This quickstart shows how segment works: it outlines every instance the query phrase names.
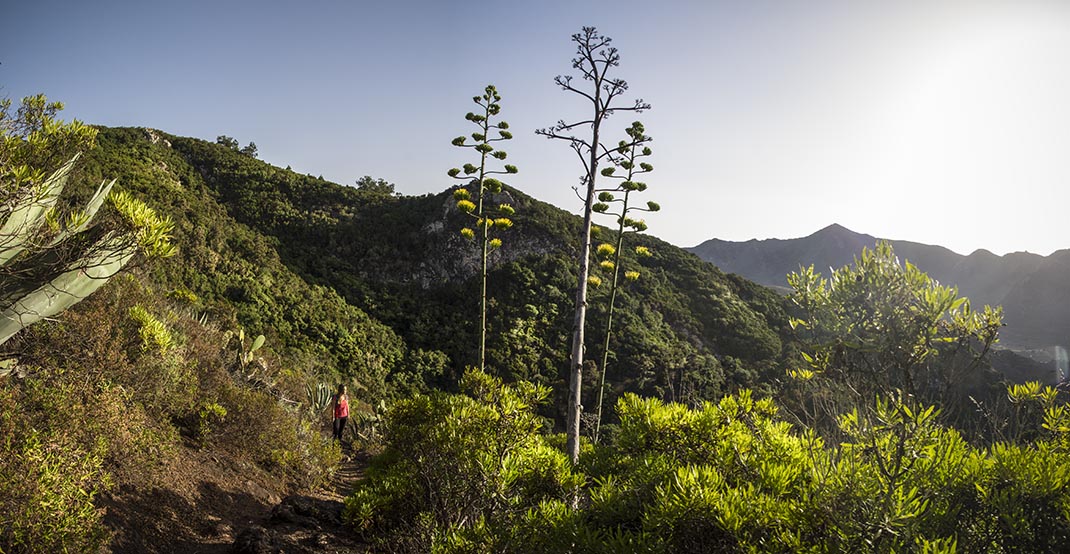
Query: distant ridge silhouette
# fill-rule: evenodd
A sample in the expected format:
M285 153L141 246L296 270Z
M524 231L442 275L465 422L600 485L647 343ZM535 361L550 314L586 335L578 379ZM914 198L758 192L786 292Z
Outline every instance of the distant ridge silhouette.
M1048 256L1019 252L998 256L983 248L965 256L940 246L897 240L889 240L901 262L908 260L942 284L958 287L960 294L968 297L976 309L986 304L1004 306L1006 326L1001 334L1001 344L1008 348L1031 349L1070 345L1070 249L1059 250ZM806 237L790 239L770 239L739 242L711 239L687 250L729 272L781 290L787 290L786 275L802 266L812 265L825 276L834 269L851 263L864 247L872 247L880 238L856 232L834 223Z

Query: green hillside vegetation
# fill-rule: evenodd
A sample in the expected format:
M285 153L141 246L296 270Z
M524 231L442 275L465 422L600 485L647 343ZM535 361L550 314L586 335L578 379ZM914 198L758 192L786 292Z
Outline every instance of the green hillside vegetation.
M297 489L322 484L338 462L338 449L322 441L319 416L306 410L305 387L323 383L350 382L364 412L386 398L389 404L437 388L455 391L465 367L476 363L478 258L457 230L464 221L449 190L437 195L402 197L386 182L365 177L354 189L274 167L227 146L140 128L102 129L74 168L61 204L84 205L104 178L174 222L171 238L178 247L170 258L137 262L129 276L115 280L58 319L29 328L7 345L19 360L16 376L0 383L5 402L4 513L12 524L1 542L8 545L49 544L88 549L107 540L99 502L115 490L150 486L186 448L197 448L253 463L257 470ZM643 278L623 288L619 297L609 402L628 391L696 404L740 386L761 386L779 372L782 342L789 328L784 301L766 290L728 275L651 236L634 239L654 254L648 258L624 257L623 268L643 268ZM509 247L490 255L487 367L508 380L528 380L562 390L568 327L578 218L507 187L494 200L518 207ZM550 426L564 412L559 398L539 411ZM600 318L605 292L594 290L592 313ZM72 505L61 513L29 506ZM592 402L598 373L587 371ZM66 425L71 413L93 425ZM589 334L592 346L603 341L598 331Z
M214 190L206 186L202 173L236 171L252 163L258 174L282 171L225 147L201 142L200 146L219 151L225 157L213 161L212 169L188 163L177 150L166 146L167 137L139 129L107 129L99 133L99 148L86 155L80 175L90 183L101 175L114 175L127 189L176 221L175 240L182 247L175 257L148 268L153 280L172 297L183 300L193 314L247 329L251 335L262 333L278 352L286 352L289 362L303 371L322 374L324 380L356 380L370 398L381 398L387 393L386 376L402 370L405 354L404 343L393 331L347 303L330 288L309 284L283 265L273 240L233 219L219 200L235 203L272 225L277 211L262 209L282 202L265 191Z
M551 391L523 380L510 385L474 369L464 377L460 394L437 392L401 401L387 413L385 447L346 504L346 516L376 547L395 552L925 552L1057 552L1070 533L1070 466L1065 462L1070 444L1070 414L1063 393L1032 383L1004 388L984 362L1000 326L999 309L972 309L968 301L908 264L900 265L886 242L824 279L810 267L791 276L794 327L799 333L800 365L778 391L779 403L747 389L693 406L625 393L615 404L619 427L606 441L584 444L576 465L564 453L565 436L546 432L537 413Z
M176 256L172 240L185 240L192 225L185 219L179 232L162 213L175 204L211 211L207 205L176 193L175 182L162 177L130 151L128 158L100 165L97 147L81 160L71 151L93 147L98 133L76 121L66 124L54 118L63 105L37 97L26 98L14 118L9 115L7 102L0 106L0 180L4 191L2 244L6 258L0 283L13 307L4 313L5 324L27 327L4 343L0 396L0 552L92 552L109 541L102 505L116 488L145 494L168 477L175 463L192 448L250 466L247 476L275 480L283 488L301 489L323 485L339 462L340 450L321 435L322 415L313 411L303 397L304 385L318 376L293 360L302 350L263 348L266 338L246 336L236 322L242 307L236 303L204 305L188 287L237 286L245 275L282 281L288 277L277 268L257 274L238 261L231 282L198 281L199 273L177 269L195 249ZM255 235L231 236L233 247L271 252ZM55 163L74 175L59 189ZM108 515L120 521L138 509L120 507ZM291 330L285 337L302 347L310 342ZM362 318L335 296L341 312L354 319ZM47 302L34 301L33 288L40 285ZM113 252L123 252L117 265L107 260ZM181 274L188 286L168 286ZM129 180L100 187L116 176ZM133 270L122 276L114 273L123 265ZM318 296L306 285L306 299ZM140 259L140 268L126 263Z
M436 393L402 401L388 414L386 447L346 505L346 516L379 550L395 552L573 552L577 553L898 552L1059 552L1070 532L1068 447L1070 412L1054 401L1056 391L1033 385L1013 388L1010 395L1020 408L1018 421L1036 434L985 446L970 445L958 432L938 424L939 409L918 405L905 396L883 398L838 417L839 441L829 442L813 431L784 422L774 400L743 391L694 408L629 394L618 400L619 432L613 442L582 445L580 463L573 467L563 451L564 436L543 434L535 409L550 391L526 382L508 385L476 371L464 378L461 394ZM582 501L573 509L571 498L579 489Z
M175 259L154 269L164 283L195 293L199 308L223 310L233 304L238 323L309 355L317 363L356 379L380 398L385 382L415 390L454 386L465 366L477 364L479 254L458 232L468 217L456 208L451 189L436 195L406 197L392 194L390 186L347 187L275 167L221 145L155 132L155 144L143 129L101 129L101 148L87 159L87 172L115 172L177 220L176 240L188 245ZM621 289L613 372L614 396L626 390L674 400L700 402L739 386L759 386L779 370L783 340L790 333L784 301L766 289L722 272L679 249L647 235L638 235L633 242L651 250L649 259L626 253L623 267L643 267L643 278ZM573 254L576 249L578 218L507 186L492 203L509 203L516 208L509 247L490 253L487 366L507 379L529 379L555 385L566 363L560 344L569 336ZM604 292L594 291L591 317L602 318ZM590 349L601 343L601 331L591 329ZM361 325L345 334L343 321ZM611 240L611 231L600 228L600 239Z

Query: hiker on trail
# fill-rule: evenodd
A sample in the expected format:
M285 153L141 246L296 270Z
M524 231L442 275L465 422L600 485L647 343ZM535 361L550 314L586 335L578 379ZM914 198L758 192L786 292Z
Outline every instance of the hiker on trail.
M333 412L334 416L333 427L333 436L334 440L341 442L344 429L346 425L349 413L349 406L346 385L342 384L338 385L337 393L333 399Z

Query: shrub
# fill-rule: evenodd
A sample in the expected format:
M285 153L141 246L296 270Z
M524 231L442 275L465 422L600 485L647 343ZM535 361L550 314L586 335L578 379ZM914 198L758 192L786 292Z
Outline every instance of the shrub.
M47 552L72 551L94 552L107 542L108 534L100 523L103 512L92 504L96 495L110 486L111 481L103 466L107 447L102 439L84 445L59 429L35 430L41 425L19 409L25 400L18 391L8 386L0 386L0 506L0 552L34 551Z
M481 372L470 369L460 383L465 394L434 393L394 403L386 414L383 452L373 461L368 477L346 501L345 517L361 531L385 541L391 549L426 551L429 547L452 549L501 544L511 523L542 503L567 500L582 485L583 475L574 472L561 451L550 447L539 434L544 422L534 411L550 394L547 388L522 382L510 386Z
M563 459L560 436L540 436L522 412L509 412L517 391L538 389L522 383L504 387L479 373L465 377L467 395L435 395L398 403L387 415L387 447L346 505L346 518L392 551L498 552L1056 552L1070 535L1070 464L1066 460L1070 413L1051 403L1055 393L1037 391L1033 396L1048 404L1041 438L1031 444L999 444L986 448L970 446L957 431L940 425L938 409L918 405L907 395L880 396L871 407L857 409L838 418L842 443L828 446L815 432L780 421L776 405L747 391L695 408L625 394L616 405L621 427L616 444L584 445L579 465L590 479L586 480ZM569 503L571 487L582 485L578 508Z

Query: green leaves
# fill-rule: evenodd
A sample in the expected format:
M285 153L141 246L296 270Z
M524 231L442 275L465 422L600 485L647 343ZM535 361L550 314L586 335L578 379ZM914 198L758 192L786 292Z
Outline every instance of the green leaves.
M583 482L583 475L574 472L564 455L541 438L542 419L534 412L549 396L549 388L528 383L508 385L481 372L469 370L461 381L462 394L435 393L398 402L387 414L386 426L391 430L383 450L369 474L346 501L344 519L358 525L365 532L382 536L398 530L410 535L421 517L430 517L438 524L437 534L452 532L468 536L473 526L486 532L489 526L505 525L547 501L560 501Z
M789 298L799 309L800 315L789 322L804 345L802 357L820 377L821 387L849 387L861 394L902 390L928 402L969 403L964 397L953 401L957 392L955 383L967 379L983 390L996 384L995 376L978 368L999 330L1000 312L989 308L980 314L972 312L969 301L959 297L955 289L939 285L910 263L900 264L889 244L881 241L874 249L865 248L852 265L835 270L829 279L823 279L811 266L787 276L793 291ZM966 429L977 427L956 411L954 417ZM993 396L983 399L980 392L974 392L974 402L993 402Z
M171 242L171 235L174 225L169 217L160 218L156 213L143 202L123 192L110 194L108 198L116 211L120 214L135 238L138 248L147 256L151 258L166 258L174 255L177 251L177 246Z
M55 316L92 293L130 261L139 251L149 257L171 257L177 249L171 241L173 225L169 219L160 217L143 202L113 191L115 180L102 182L82 210L61 208L60 198L80 154L70 149L93 146L97 131L76 121L67 124L53 118L63 105L38 96L25 98L14 119L9 117L10 101L0 101L0 209L4 216L0 229L0 268L4 287L8 290L5 303L0 306L0 344L25 327L42 319ZM94 229L92 225L107 200L120 216L105 218L104 224ZM62 161L54 162L59 155L65 156Z

